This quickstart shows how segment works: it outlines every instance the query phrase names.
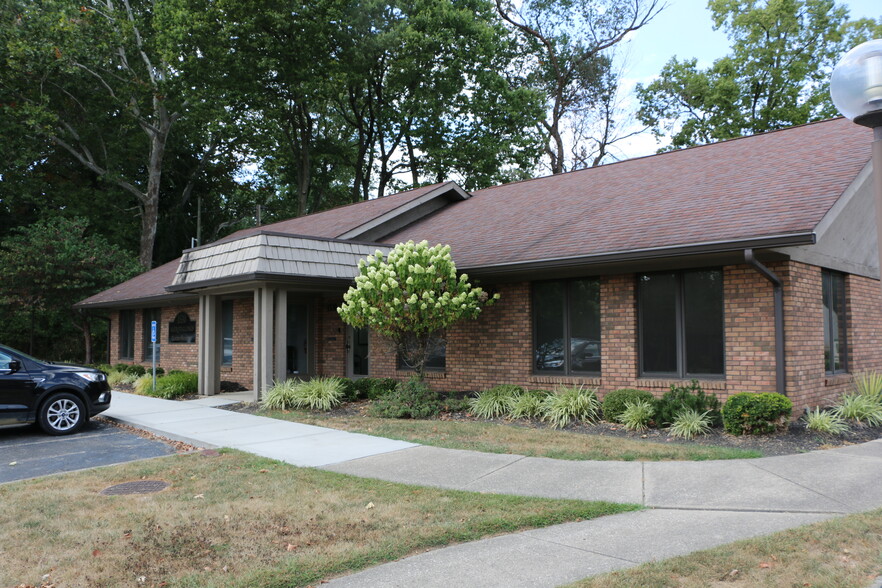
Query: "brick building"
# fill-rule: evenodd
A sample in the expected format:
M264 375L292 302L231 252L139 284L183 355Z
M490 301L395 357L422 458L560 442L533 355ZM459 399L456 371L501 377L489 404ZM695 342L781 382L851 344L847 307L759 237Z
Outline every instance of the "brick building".
M77 306L110 312L112 361L150 363L149 321L158 321L160 366L199 371L201 393L216 394L221 380L237 381L258 393L277 379L323 375L407 377L386 345L370 333L350 330L335 313L356 272L357 259L409 239L449 244L459 269L502 298L475 321L455 325L446 335L446 348L434 359L428 382L438 389L478 390L504 382L545 389L561 384L585 384L604 392L626 386L662 393L673 383L695 379L722 398L741 391L786 393L798 408L826 404L846 389L854 372L882 368L880 291L868 131L845 120L836 119L756 136L621 162L597 168L509 184L467 193L452 181L239 232L212 244L185 251L182 257L81 302Z

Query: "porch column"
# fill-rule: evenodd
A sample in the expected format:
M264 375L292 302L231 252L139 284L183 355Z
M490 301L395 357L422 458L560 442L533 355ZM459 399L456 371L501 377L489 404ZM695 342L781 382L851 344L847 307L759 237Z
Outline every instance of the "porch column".
M277 290L275 298L275 381L280 382L284 381L287 377L287 290Z
M220 387L221 335L218 296L202 295L199 298L198 349L198 394L207 396L219 393Z
M255 400L259 400L263 392L272 385L273 377L273 343L274 289L264 287L254 290L254 388Z

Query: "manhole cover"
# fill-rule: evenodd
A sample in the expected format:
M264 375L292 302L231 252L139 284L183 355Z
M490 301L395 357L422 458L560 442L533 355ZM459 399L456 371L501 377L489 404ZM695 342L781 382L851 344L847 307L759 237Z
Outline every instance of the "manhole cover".
M104 489L99 493L103 495L120 495L145 494L158 492L168 487L170 484L166 482L157 480L141 480L118 484Z

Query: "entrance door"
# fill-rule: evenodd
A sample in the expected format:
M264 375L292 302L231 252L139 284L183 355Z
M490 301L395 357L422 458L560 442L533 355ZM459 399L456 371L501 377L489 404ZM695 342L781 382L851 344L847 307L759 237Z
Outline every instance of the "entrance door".
M295 301L288 301L287 308L287 324L286 357L287 373L288 377L306 378L310 376L312 348L310 335L312 326L310 319L309 305L305 302Z
M351 327L347 327L346 352L347 350L347 376L351 378L356 377L369 376L369 332L367 328L359 329Z

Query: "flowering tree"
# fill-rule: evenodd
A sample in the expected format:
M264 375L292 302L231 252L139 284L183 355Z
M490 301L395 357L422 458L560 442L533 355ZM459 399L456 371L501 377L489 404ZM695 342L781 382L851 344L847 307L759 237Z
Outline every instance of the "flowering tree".
M381 251L358 262L360 273L355 279L355 284L344 296L344 303L337 309L343 321L356 328L370 328L390 341L408 366L421 378L428 358L443 340L444 331L459 320L476 318L483 308L499 298L498 293L491 297L479 287L472 287L466 274L458 275L447 244L430 247L426 241L415 244L412 240L395 246L385 259Z

